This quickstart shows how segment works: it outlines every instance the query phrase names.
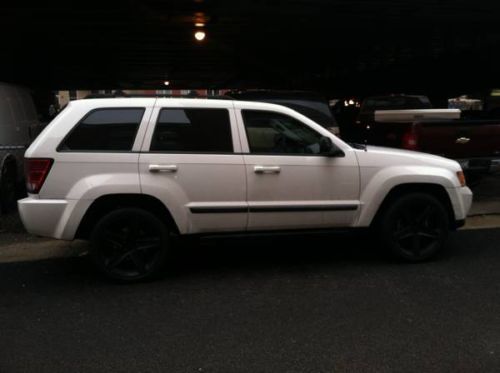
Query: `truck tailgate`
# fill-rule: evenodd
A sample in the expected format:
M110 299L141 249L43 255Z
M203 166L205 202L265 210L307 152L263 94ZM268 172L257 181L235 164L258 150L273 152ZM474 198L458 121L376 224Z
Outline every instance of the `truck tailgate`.
M486 158L500 157L500 120L459 120L441 121L429 121L415 122L414 127L418 141L418 147L420 151L427 152L455 159Z

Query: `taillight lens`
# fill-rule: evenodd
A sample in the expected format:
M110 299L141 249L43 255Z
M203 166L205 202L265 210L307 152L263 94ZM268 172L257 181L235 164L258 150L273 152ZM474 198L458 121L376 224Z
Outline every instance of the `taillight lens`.
M47 158L25 158L25 172L26 186L28 193L36 194L40 191L53 163L53 159Z
M418 148L418 144L417 137L416 133L412 130L410 130L404 134L402 140L402 146L404 149L413 150L417 150Z

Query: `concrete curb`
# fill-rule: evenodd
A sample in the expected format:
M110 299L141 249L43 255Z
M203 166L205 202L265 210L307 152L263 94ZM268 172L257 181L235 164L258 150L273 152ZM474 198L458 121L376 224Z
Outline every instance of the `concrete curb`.
M52 258L57 258L72 257L81 255L88 250L88 242L79 240L71 241L65 241L42 238L27 239L26 235L20 235L17 241L0 246L0 263L6 263L34 261ZM466 225L459 230L471 230L500 228L500 214L495 214L491 215L478 215L467 217Z
M465 226L460 229L462 230L485 229L500 228L500 214L486 214L484 215L475 215L467 217Z
M9 263L16 262L33 261L53 258L72 257L80 255L88 250L88 242L77 240L72 242L66 241L47 239L36 239L31 241L23 241L7 244L0 247L0 263Z

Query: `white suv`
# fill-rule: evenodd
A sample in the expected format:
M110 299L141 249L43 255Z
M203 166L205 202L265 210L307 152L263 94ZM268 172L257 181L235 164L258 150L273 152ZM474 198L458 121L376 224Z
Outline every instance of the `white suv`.
M122 98L118 99L91 99L72 102L40 135L26 152L26 177L29 197L19 201L19 211L29 233L68 240L82 238L91 240L91 254L99 268L108 276L125 282L151 277L167 263L172 235L183 235L244 232L323 229L338 227L377 227L385 246L402 259L417 261L428 259L442 247L448 231L462 225L472 202L472 192L466 187L462 171L457 162L439 157L415 152L347 144L308 118L286 107L263 103L225 100L152 98Z

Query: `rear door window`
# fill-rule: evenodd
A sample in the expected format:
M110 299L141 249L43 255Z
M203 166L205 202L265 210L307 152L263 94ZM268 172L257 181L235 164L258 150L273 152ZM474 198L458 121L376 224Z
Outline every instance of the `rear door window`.
M180 108L161 109L158 119L150 147L150 151L163 152L200 153L226 153L233 152L233 148L229 113L228 109Z
M60 146L58 150L63 151L131 151L134 143L137 132L145 110L144 108L118 108L116 109L101 109L93 110L82 119L70 133Z

